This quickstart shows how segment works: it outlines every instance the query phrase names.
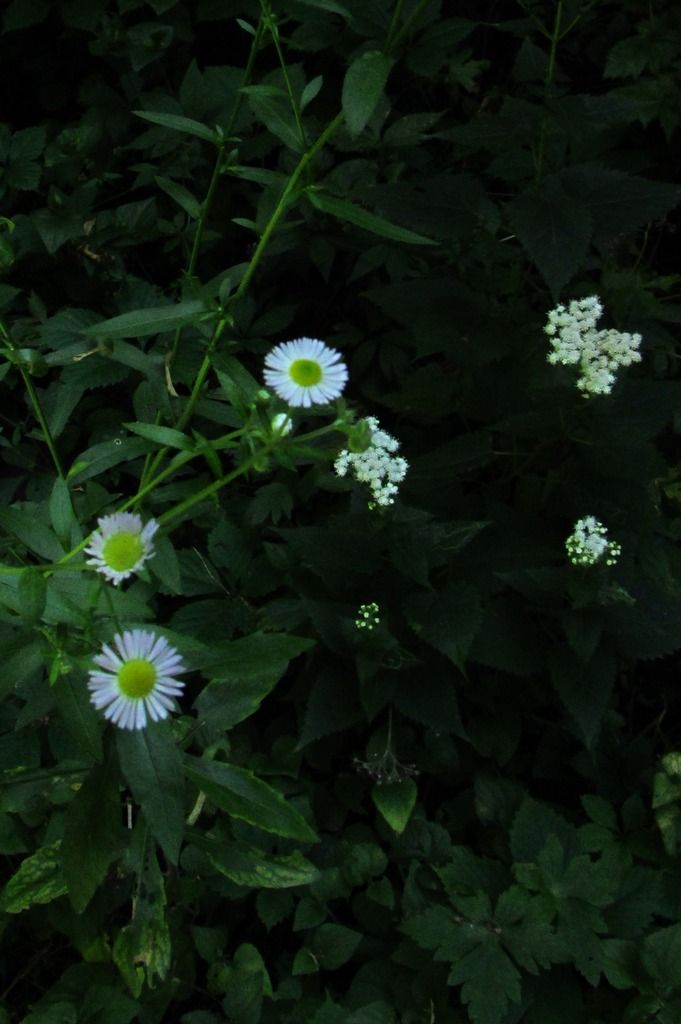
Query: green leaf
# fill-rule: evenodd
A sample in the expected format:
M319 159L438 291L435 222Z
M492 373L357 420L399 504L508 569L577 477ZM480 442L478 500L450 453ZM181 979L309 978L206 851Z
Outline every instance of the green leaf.
M142 437L166 447L177 448L184 451L194 451L195 447L193 440L179 430L149 423L135 422L127 422L122 424L125 428Z
M287 99L270 93L268 86L248 86L241 90L247 93L249 104L257 119L263 123L271 133L281 140L287 147L295 152L301 152L304 144L294 119Z
M576 848L577 843L575 829L563 817L544 804L526 797L513 820L510 836L512 856L516 862L531 862L536 861L546 844L550 836L554 835L565 849Z
M164 880L159 867L154 845L146 841L146 828L143 825L141 859L138 869L138 881L133 907L133 917L131 923L123 928L116 938L113 948L113 959L134 997L139 997L145 976L149 987L153 987L155 974L161 981L166 977L171 965L171 937L166 915L166 900Z
M375 110L384 88L394 61L378 50L373 50L365 53L355 59L346 72L342 89L342 108L347 128L352 135L358 134L366 125Z
M93 768L84 781L75 798L69 805L65 814L63 839L60 853L63 872L69 891L69 898L77 914L83 912L107 873L108 867L121 845L121 806L118 781L109 764Z
M159 112L133 110L132 113L141 118L154 124L169 128L173 130L199 138L217 145L218 141L216 133L205 125L187 117Z
M402 781L382 784L375 784L372 789L372 800L382 816L396 833L401 834L405 829L415 805L419 789L413 779L406 779Z
M233 817L239 818L266 831L305 842L318 842L317 836L304 819L286 800L281 794L245 769L221 762L211 761L185 755L185 775L206 794L210 801Z
M237 884L255 888L269 888L278 889L311 884L319 877L318 869L297 851L292 854L284 856L267 855L257 849L242 843L211 838L192 830L188 835L189 841L207 854L211 862L217 870Z
M359 932L344 926L327 923L317 928L313 934L310 945L317 959L320 968L332 970L340 967L349 961L362 940L363 935Z
M206 311L204 303L196 299L171 305L140 309L119 315L82 329L81 333L94 337L108 339L133 337L137 338L170 331L185 324Z
M37 850L35 854L24 859L18 870L9 880L0 894L0 910L9 913L18 913L35 904L45 904L66 893L67 887L61 872L59 857L60 841L56 841Z
M258 632L226 644L216 644L193 657L195 666L215 678L222 680L257 680L272 679L276 682L284 673L290 660L314 646L315 640L291 635Z
M198 201L186 187L180 184L162 176L155 176L156 184L167 194L193 219L198 219L201 215L201 205Z
M482 621L482 612L477 590L467 583L449 583L436 595L422 593L407 597L405 609L410 625L419 637L444 654L462 671L472 643Z
M567 194L557 176L553 175L546 178L538 189L533 189L523 193L509 203L507 209L512 228L549 287L554 298L584 263L592 233L592 219L588 208L584 202Z
M45 608L47 592L47 585L44 576L38 569L29 568L22 571L18 578L17 593L20 614L30 624L39 623Z
M570 651L561 647L555 650L550 657L551 680L563 704L576 724L587 748L592 749L598 737L604 717L609 707L617 669L615 658L601 647L586 665Z
M321 211L380 236L404 243L418 245L438 245L436 241L394 224L380 216L368 212L361 207L346 200L340 199L323 192L312 189L305 193L311 204Z
M80 671L73 670L57 679L54 689L57 703L65 728L81 753L90 761L101 762L103 757L101 736L104 726L104 720L91 703L85 679Z
M54 530L61 543L65 546L69 546L78 542L82 539L82 533L75 515L68 485L65 480L57 476L49 501L49 510L51 523Z
M69 473L69 480L74 484L80 484L107 471L123 462L128 463L137 458L146 455L150 449L147 441L135 438L114 438L97 444L79 454L74 460L73 466Z
M15 536L32 551L50 562L56 561L63 556L64 550L51 529L45 525L35 513L35 506L26 506L25 509L0 507L0 528Z
M163 849L170 862L177 865L184 829L184 778L181 757L167 722L152 724L141 730L117 730L116 740L122 769L134 798L140 806L152 833Z
M502 1024L511 1003L518 1003L521 997L520 974L508 955L491 939L482 942L454 964L448 978L450 985L462 984L461 996L463 1003L467 1005L470 1018L476 1024Z

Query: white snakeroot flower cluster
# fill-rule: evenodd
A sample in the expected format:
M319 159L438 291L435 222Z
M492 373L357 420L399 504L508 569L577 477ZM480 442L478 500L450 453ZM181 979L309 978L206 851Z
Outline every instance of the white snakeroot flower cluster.
M375 503L380 506L388 506L394 503L394 496L398 490L398 485L405 477L409 463L403 458L394 454L399 449L399 442L388 433L380 429L378 421L375 417L367 417L365 421L369 426L371 433L371 441L366 450L358 453L353 453L345 449L341 451L335 461L334 466L337 475L343 477L351 469L356 481L369 484Z
M175 707L174 697L182 693L185 684L174 677L185 669L178 652L162 637L152 632L135 629L115 635L112 647L104 643L101 653L93 657L98 668L90 671L88 685L91 703L99 710L104 709L104 717L122 729L137 730L147 727L147 715L155 722L168 716Z
M87 560L87 565L92 565L102 574L116 585L138 571L148 559L154 556L152 538L160 526L153 518L143 526L141 518L137 513L121 512L98 518L98 528L91 536L89 545L85 549L85 553L94 556Z
M369 631L373 630L380 622L379 605L374 602L360 604L355 621L355 625L358 630Z
M586 516L576 522L573 533L566 539L566 549L570 560L573 564L582 566L593 565L602 560L608 565L614 565L622 551L619 543L607 540L607 530L603 523L593 516Z
M326 404L340 396L348 379L348 372L339 352L327 346L321 340L304 337L277 345L266 355L264 375L265 381L287 404L296 407L309 407L314 404Z
M579 365L580 371L577 386L586 396L610 394L615 381L615 373L620 368L642 360L638 350L642 339L639 334L622 333L615 330L597 330L596 325L603 312L603 306L596 295L571 301L568 307L560 304L548 314L548 322L544 328L545 333L549 336L553 350L547 357L550 364Z

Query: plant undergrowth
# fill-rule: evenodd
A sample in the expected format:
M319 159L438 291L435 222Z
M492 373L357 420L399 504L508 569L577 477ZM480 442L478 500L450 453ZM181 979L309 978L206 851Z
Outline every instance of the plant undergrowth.
M0 856L0 1024L641 1024L681 1022L681 822L679 349L678 182L680 9L670 2L434 0L14 0L3 7L0 55L11 94L0 129Z

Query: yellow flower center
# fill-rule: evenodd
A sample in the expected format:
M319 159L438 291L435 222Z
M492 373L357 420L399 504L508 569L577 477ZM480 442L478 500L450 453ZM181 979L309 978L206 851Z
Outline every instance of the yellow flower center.
M144 554L144 547L138 533L119 532L107 539L102 548L102 558L109 568L117 572L124 572L133 568Z
M118 672L117 678L119 689L124 696L134 699L146 697L154 687L157 675L154 666L148 661L144 659L131 659L124 663Z
M289 371L290 376L294 383L303 387L309 387L318 384L322 378L322 369L317 361L309 359L299 359L292 362Z

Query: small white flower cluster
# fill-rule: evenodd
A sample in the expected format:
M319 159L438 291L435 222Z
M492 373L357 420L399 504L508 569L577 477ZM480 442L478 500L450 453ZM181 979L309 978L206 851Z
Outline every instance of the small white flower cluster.
M621 553L621 546L616 542L607 540L607 529L600 521L593 516L587 516L577 521L573 533L566 539L566 548L570 561L575 565L593 565L603 559L606 565L614 565Z
M615 381L615 373L619 367L642 361L638 349L642 339L639 334L622 333L615 330L596 330L596 324L603 312L603 307L597 295L571 301L568 307L559 305L549 313L544 331L550 337L553 350L547 357L550 364L579 365L581 373L576 386L586 395L610 394Z
M371 432L370 444L365 451L353 453L345 449L340 452L333 465L338 476L345 476L351 468L356 480L369 485L376 504L382 506L388 506L394 503L394 496L398 490L397 486L405 477L409 464L403 457L393 455L399 447L399 442L389 434L379 428L378 420L374 417L366 417L366 422Z
M361 604L358 609L355 621L355 625L358 630L367 631L373 630L380 622L379 605L373 601L369 603Z

